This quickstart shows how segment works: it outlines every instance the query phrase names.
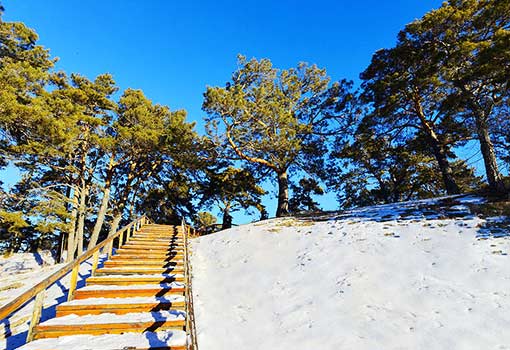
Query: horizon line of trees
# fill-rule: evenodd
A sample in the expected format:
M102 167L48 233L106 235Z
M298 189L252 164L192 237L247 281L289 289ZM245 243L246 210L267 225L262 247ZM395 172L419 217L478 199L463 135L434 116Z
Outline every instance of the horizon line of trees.
M232 226L232 213L239 210L258 211L261 219L269 216L262 202L268 180L277 187L277 217L304 210L313 211L321 209L313 197L323 195L325 186L336 192L342 208L457 194L486 187L491 193L507 196L509 189L500 167L510 165L509 71L510 67L510 2L490 0L451 0L406 26L399 34L395 47L376 51L370 64L361 74L361 84L356 90L351 80L332 82L324 69L303 62L291 69L276 69L269 59L251 59L238 55L238 68L224 87L207 87L202 108L206 113L206 135L198 135L182 110L173 111L166 106L152 103L141 90L127 89L121 93L110 74L102 74L91 80L79 74L69 74L55 69L56 62L47 49L37 44L37 34L20 22L3 22L0 10L0 167L15 166L22 174L18 183L8 192L0 190L0 250L10 252L49 248L69 261L112 233L121 225L143 212L157 222L178 224L183 216L203 227L214 224L216 218L206 211L216 208L222 213L222 229ZM458 149L473 141L478 143L484 166L486 183L476 176L473 168L456 154Z

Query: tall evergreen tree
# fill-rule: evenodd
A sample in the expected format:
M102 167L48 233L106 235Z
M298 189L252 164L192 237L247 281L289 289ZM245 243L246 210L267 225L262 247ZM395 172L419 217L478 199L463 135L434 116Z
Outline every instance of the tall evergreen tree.
M440 68L440 80L450 92L450 113L462 114L473 126L473 131L479 142L485 166L487 180L491 189L497 192L505 192L505 186L498 165L490 128L491 123L497 119L498 107L508 101L508 77L510 62L510 2L494 0L450 0L438 9L430 12L420 19L408 25L405 32L405 39L437 60Z
M207 122L208 133L213 141L223 152L223 156L229 159L242 161L255 172L265 172L275 174L278 184L278 202L276 216L282 216L288 212L289 190L288 171L292 168L302 168L314 163L320 164L325 148L324 141L336 116L324 113L325 107L346 96L332 95L331 91L344 91L340 85L348 82L337 83L331 89L325 70L301 62L296 68L281 70L274 68L269 59L249 60L239 55L239 67L225 87L207 87L203 108L209 115Z

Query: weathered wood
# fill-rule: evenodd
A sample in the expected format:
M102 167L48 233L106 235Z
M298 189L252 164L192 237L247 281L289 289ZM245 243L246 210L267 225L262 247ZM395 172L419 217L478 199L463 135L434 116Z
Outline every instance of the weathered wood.
M44 303L45 294L45 290L42 290L42 291L38 293L35 299L34 304L32 315L28 330L26 342L31 342L34 338L35 331L36 327L39 323L41 316L42 310Z

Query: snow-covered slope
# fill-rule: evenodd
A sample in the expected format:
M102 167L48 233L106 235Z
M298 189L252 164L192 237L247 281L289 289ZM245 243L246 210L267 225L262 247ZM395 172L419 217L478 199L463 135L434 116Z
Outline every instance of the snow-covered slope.
M465 197L454 202L448 199L364 208L337 215L326 216L313 219L275 219L239 227L194 240L192 261L196 322L200 349L215 350L284 349L303 350L316 349L444 349L510 349L510 238L504 224L493 230L486 225L487 221L472 213L472 206L481 203L479 198Z

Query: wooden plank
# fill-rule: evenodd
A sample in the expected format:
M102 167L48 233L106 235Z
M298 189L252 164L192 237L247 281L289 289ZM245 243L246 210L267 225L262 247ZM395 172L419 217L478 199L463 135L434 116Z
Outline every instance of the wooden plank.
M44 302L44 299L46 291L44 290L37 294L37 295L35 299L34 304L31 320L29 325L29 329L27 335L26 342L30 342L34 339L35 331L36 328L39 323L41 315Z
M93 335L116 334L120 334L128 332L134 332L155 331L167 329L183 330L185 324L185 320L168 320L164 321L141 322L133 323L120 323L98 324L61 325L41 325L37 326L34 336L34 339L52 338L69 335L77 335L84 334Z
M143 260L133 259L129 260L129 259L122 260L114 260L106 261L103 266L107 268L116 267L123 267L121 266L130 267L137 267L158 268L183 267L183 263L179 261L170 262L158 260Z
M133 275L140 274L138 275L148 274L171 273L183 273L184 269L181 267L160 268L138 267L128 268L130 267L118 268L102 268L97 270L96 273L97 276L104 275L112 274L119 275Z
M104 297L102 298L119 297L137 297L156 296L160 297L164 296L177 295L182 295L184 292L184 287L177 287L173 288L158 288L136 289L103 290L84 290L80 289L76 291L75 299L97 298Z
M170 257L183 257L182 252L176 251L178 252L164 251L152 251L141 249L133 249L129 250L129 249L120 248L117 252L117 256L121 257L134 256L138 258L145 258L143 257L163 259Z
M117 285L121 286L132 285L151 284L166 283L170 283L175 281L180 282L184 282L184 276L178 276L176 277L157 277L125 278L118 278L96 277L89 277L86 282L87 285Z
M66 316L72 314L81 315L99 315L103 313L111 313L119 315L130 313L149 312L168 310L179 310L183 311L185 303L184 301L171 302L162 301L164 302L128 304L112 304L90 305L61 305L56 308L56 317Z

